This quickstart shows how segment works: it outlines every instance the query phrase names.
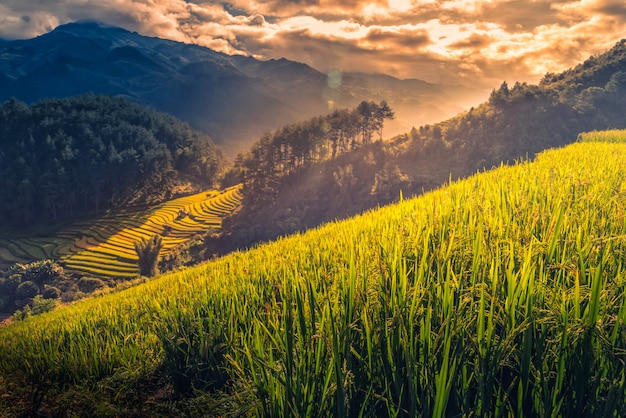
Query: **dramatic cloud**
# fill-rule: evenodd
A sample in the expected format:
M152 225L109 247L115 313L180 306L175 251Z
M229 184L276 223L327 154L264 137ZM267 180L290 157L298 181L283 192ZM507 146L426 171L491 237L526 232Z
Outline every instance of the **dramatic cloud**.
M250 55L263 59L284 57L306 63L322 71L383 72L404 78L417 78L435 82L463 83L492 88L504 80L537 82L546 72L558 72L576 64L590 55L599 53L611 47L626 31L626 5L623 0L350 0L339 2L328 0L234 0L225 1L185 0L111 0L104 2L93 0L4 0L0 6L0 37L9 39L28 38L47 32L60 24L81 20L96 20L126 28L147 35L200 44L225 53Z

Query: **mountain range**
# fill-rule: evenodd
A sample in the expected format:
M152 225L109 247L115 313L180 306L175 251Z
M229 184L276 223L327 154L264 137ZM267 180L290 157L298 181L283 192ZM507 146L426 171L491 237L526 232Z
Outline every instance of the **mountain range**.
M29 104L45 98L74 96L89 92L126 97L137 102L174 115L207 134L230 155L245 149L264 133L296 121L327 113L334 108L351 107L363 100L386 100L396 112L396 119L386 130L387 136L407 132L412 127L449 117L485 98L488 92L465 86L435 84L415 79L401 80L387 75L358 73L339 73L325 74L307 65L285 59L262 61L251 57L226 55L201 46L144 36L124 29L95 22L81 22L62 25L50 32L29 40L0 40L0 102L14 97Z

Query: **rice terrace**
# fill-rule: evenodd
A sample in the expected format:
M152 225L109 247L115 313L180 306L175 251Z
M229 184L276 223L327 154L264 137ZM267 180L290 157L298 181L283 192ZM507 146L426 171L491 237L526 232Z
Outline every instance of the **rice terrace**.
M163 243L162 255L166 256L171 249L196 235L220 228L222 218L233 211L240 203L240 186L234 186L222 191L210 190L193 195L172 200L156 206L141 210L116 210L102 217L75 222L58 230L50 237L31 236L20 238L8 238L0 239L0 267L16 263L26 263L42 259L59 259L67 270L108 277L133 277L139 274L137 255L134 246L135 241L155 235L162 235Z
M626 234L626 131L583 134L579 143L539 154L536 160L483 172L410 200L214 260L203 265L168 274L131 289L86 300L0 329L0 381L6 392L0 404L5 412L27 408L86 413L96 416L175 415L256 416L623 416L626 412L626 275L624 269Z

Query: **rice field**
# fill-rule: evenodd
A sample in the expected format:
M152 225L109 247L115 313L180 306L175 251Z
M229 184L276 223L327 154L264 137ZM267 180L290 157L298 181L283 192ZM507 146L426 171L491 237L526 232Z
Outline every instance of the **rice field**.
M134 242L144 237L148 238L154 234L163 236L164 249L161 254L166 255L172 248L188 240L194 235L220 228L222 218L233 211L241 203L240 186L235 186L222 191L211 190L169 201L154 207L140 210L119 210L96 219L78 221L57 231L53 237L0 238L0 265L7 266L14 263L25 263L41 259L59 259L67 270L79 272L101 277L133 277L138 275L137 257L134 247ZM180 218L181 209L188 214Z
M400 203L171 274L121 292L87 300L0 329L0 415L42 412L75 416L177 416L346 417L350 416L611 417L626 416L626 175L626 143L584 142L539 154L535 161L497 168Z

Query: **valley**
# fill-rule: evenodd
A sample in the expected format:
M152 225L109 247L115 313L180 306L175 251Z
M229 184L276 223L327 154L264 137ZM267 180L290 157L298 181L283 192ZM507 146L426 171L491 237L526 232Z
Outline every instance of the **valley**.
M477 88L356 72L326 74L295 61L226 54L203 47L143 35L95 22L69 23L33 39L0 41L0 127L0 310L10 317L0 329L0 416L208 416L212 417L353 416L626 416L626 275L623 270L626 247L626 39L561 73L546 73L538 84L501 82L481 104Z

